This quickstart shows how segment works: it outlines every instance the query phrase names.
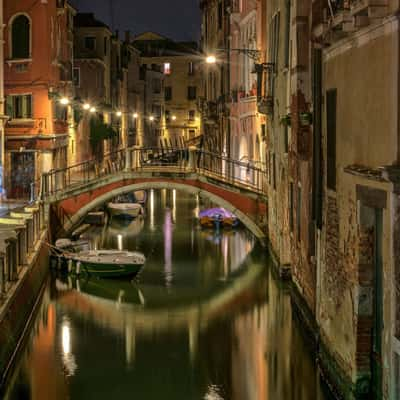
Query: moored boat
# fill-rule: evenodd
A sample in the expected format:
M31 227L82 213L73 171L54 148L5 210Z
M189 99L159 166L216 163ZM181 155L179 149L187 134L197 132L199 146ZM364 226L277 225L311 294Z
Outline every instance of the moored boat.
M110 202L107 206L111 217L116 217L135 218L141 214L143 213L143 209L141 205L137 203L118 203Z
M89 251L82 252L75 254L70 254L69 257L75 264L74 272L77 274L84 273L106 278L114 278L131 276L135 276L140 271L146 260L145 256L139 252L135 252L112 250L91 250Z
M231 228L236 227L239 223L238 218L233 214L227 210L223 208L212 208L210 209L204 210L199 213L199 220L202 227L215 228L219 228L224 227Z
M147 192L144 190L136 190L138 191L134 191L133 194L136 202L142 205L144 205L146 201L147 197Z
M89 242L88 240L80 239L75 241L67 238L59 238L55 243L55 247L56 249L61 251L62 252L70 252L75 253L83 251L88 251L90 247Z

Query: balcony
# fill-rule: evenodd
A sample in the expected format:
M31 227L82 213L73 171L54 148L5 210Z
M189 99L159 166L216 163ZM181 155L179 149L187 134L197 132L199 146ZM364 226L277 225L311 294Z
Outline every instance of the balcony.
M271 116L273 115L274 103L273 99L274 100L272 96L268 96L264 97L260 97L258 100L257 104L258 112L262 114Z
M388 0L350 0L350 11L351 15L356 16L364 16L372 19L377 18L381 18L386 16L388 11Z
M205 103L205 107L203 115L204 115L205 121L208 124L214 124L217 122L218 118L218 104L215 102L210 101Z

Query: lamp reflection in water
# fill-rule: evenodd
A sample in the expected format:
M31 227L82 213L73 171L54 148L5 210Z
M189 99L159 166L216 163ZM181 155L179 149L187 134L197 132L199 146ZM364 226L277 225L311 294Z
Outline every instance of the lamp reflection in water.
M152 230L152 232L155 228L154 219L154 191L155 190L151 189L150 194L150 230Z
M77 368L74 355L71 352L71 330L69 320L64 317L61 329L62 329L62 348L63 352L62 356L64 367L68 376L74 376Z
M164 233L164 262L165 278L166 286L169 288L171 285L173 276L172 275L172 230L173 226L172 221L171 212L170 208L165 210Z
M172 192L173 196L172 215L172 220L174 224L176 221L176 191L175 188Z
M118 250L123 250L123 236L120 234L118 234L117 237L117 242Z
M208 391L204 398L204 400L223 400L223 397L218 393L220 390L220 389L217 385L213 384L210 384L208 388Z

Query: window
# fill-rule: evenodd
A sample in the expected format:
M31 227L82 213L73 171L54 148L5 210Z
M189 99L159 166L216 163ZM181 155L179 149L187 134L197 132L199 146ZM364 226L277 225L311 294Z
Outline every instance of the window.
M189 121L193 122L195 119L196 111L194 110L189 110L188 115Z
M68 113L68 108L58 102L55 102L54 105L54 117L56 120L63 121L67 121Z
M196 130L192 129L190 129L189 132L189 139L193 139L196 135Z
M80 87L80 68L76 67L74 67L73 70L73 82L76 87Z
M10 118L15 119L32 119L32 94L27 94L25 95L11 95L7 96L6 101L6 113Z
M104 37L104 55L107 55L108 43L108 41L107 37Z
M95 37L87 36L89 37L85 37L84 42L85 49L90 50L95 50L96 48L96 39Z
M275 153L273 153L272 160L273 180L273 189L276 190L277 181L276 166L276 157Z
M301 239L301 219L302 201L302 190L300 186L298 187L297 200L297 240L300 241Z
M190 75L194 75L195 71L194 68L194 64L191 60L188 64L188 74Z
M269 52L270 62L272 62L274 66L275 71L277 70L278 64L279 41L280 19L280 14L278 11L273 17L270 26L270 32Z
M290 231L293 231L294 223L294 186L293 182L290 182L289 187L289 223Z
M188 89L188 100L195 100L197 97L197 88L194 86L189 86Z
M12 58L17 59L23 59L30 58L30 22L28 17L24 15L20 15L13 19L11 30L11 54Z
M152 106L152 115L157 119L161 119L162 115L162 110L160 105L154 104Z
M169 101L172 100L172 87L168 86L164 88L165 92L165 101Z
M327 91L326 95L327 121L327 187L332 190L336 190L336 120L337 116L336 115L337 93L336 89Z
M223 6L222 2L219 2L218 7L218 29L222 29L223 13Z
M166 75L170 75L171 73L171 65L168 61L168 63L164 63L164 74Z
M261 124L261 138L262 140L266 140L266 124Z
M285 51L284 55L285 55L284 61L284 65L287 69L289 67L290 49L290 32L291 12L291 7L290 0L286 0L285 5L286 20L285 23Z
M165 117L167 122L171 121L170 120L170 110L166 110L165 113Z
M283 143L284 153L288 153L289 145L289 129L287 124L284 124L283 127L284 132L283 133Z
M152 81L153 93L156 94L160 94L161 92L161 80L159 79L153 79Z

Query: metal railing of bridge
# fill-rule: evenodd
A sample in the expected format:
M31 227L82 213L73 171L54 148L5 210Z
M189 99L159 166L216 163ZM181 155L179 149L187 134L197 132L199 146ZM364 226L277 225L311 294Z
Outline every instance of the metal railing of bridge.
M208 152L195 148L141 148L133 147L105 154L101 159L93 159L64 168L52 170L43 174L40 180L32 184L31 193L31 200L38 198L45 199L60 192L94 182L100 178L123 172L139 172L144 171L166 173L182 172L187 173L194 173L212 178L218 181L243 188L261 194L266 194L267 188L267 175L264 163L243 162L225 157L215 153Z

